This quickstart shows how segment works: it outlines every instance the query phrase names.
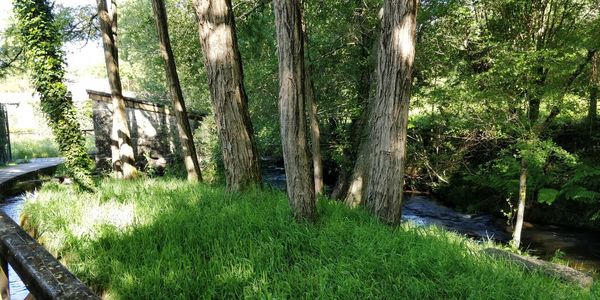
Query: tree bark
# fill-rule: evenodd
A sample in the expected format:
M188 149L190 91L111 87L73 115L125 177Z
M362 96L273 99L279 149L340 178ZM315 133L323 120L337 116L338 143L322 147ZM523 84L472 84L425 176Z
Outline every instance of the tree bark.
M415 48L416 14L419 0L386 0L384 3L381 36L379 43L377 66L377 87L375 100L369 113L368 130L368 141L361 149L354 172L352 183L349 189L346 202L354 205L361 204L365 206L383 221L390 224L398 224L401 219L401 204L402 200L406 151L408 111Z
M310 57L308 47L308 27L304 18L303 21L303 33L305 52L306 55L305 60L305 75L304 82L306 85L306 97L307 95L306 103L310 119L311 145L312 153L313 171L315 190L315 194L318 195L322 194L324 186L323 181L323 172L321 146L320 129L318 117L318 108L315 93L314 82L311 74ZM302 5L305 5L306 1L302 1ZM304 15L303 10L301 13Z
M363 1L357 0L355 4L357 7L361 7L360 12L356 17L355 25L360 31L360 52L359 61L362 62L358 79L356 84L357 96L357 105L363 111L360 115L352 119L349 131L350 142L349 149L343 154L346 158L345 162L350 163L340 165L340 171L331 195L331 199L340 199L346 201L352 207L357 195L349 194L348 191L355 179L350 177L354 173L348 167L355 166L357 161L361 147L365 139L366 127L370 105L374 95L373 88L375 85L375 60L379 45L378 38L374 38L375 32L380 28L374 29L369 27L365 28L367 21L368 7L365 7ZM350 198L343 198L347 195L354 195Z
M307 101L310 107L307 109L309 110L310 122L311 140L313 167L314 184L315 192L318 195L322 194L324 186L323 181L323 172L322 159L321 146L320 129L318 117L318 108L314 91L314 83L310 76L310 68L307 64L305 83L307 86L306 90L307 96Z
M274 0L274 11L276 23L279 64L279 107L283 152L287 181L287 188L289 201L293 214L297 220L305 219L313 222L316 217L314 180L310 162L307 144L305 103L307 90L305 69L301 6L299 0Z
M597 52L592 59L592 68L590 78L590 98L588 110L588 121L590 125L590 131L593 131L595 128L595 124L597 120L597 107L598 95L600 87L600 56Z
M220 139L226 176L227 186L230 191L238 191L250 186L261 184L261 177L256 147L254 139L252 126L247 106L248 101L243 82L243 74L241 58L238 48L235 27L234 17L230 0L193 0L199 23L200 37L216 121Z
M186 167L188 181L202 181L202 177L191 129L176 67L174 55L171 46L168 30L168 20L164 0L153 0L152 3L154 15L156 23L161 54L165 63L165 72L177 123L177 127L182 149L185 167Z
M125 101L122 92L122 85L119 71L118 56L118 51L116 38L117 20L116 2L111 0L112 8L112 17L109 13L107 6L106 0L97 0L98 10L102 34L102 38L108 79L111 91L112 104L113 108L113 120L111 136L112 163L115 176L118 178L130 179L137 175L137 170L135 166L134 152L131 143L131 138L129 126L125 109Z
M519 183L519 200L517 212L517 216L514 229L513 236L512 245L517 248L519 248L521 240L521 236L524 218L525 207L527 194L527 183L528 169L528 165L525 158L521 158L520 178Z

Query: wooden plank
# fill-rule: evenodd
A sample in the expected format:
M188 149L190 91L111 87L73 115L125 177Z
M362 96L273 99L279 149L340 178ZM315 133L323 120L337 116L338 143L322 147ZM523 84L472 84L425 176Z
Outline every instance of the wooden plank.
M47 251L32 238L8 216L4 212L0 212L0 256L7 260L36 299L101 299L80 281L62 265Z
M489 248L482 251L488 255L508 260L521 266L530 271L540 271L548 275L557 277L564 281L574 283L583 288L587 288L593 285L593 277L585 273L576 270L567 266L552 263L531 257L524 256L498 249L493 248Z

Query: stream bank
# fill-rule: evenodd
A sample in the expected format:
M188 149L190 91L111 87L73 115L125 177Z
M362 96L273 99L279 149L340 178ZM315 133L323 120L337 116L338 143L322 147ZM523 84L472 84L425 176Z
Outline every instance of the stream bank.
M589 229L576 229L565 226L526 223L522 236L522 249L526 250L531 254L546 260L558 259L564 261L568 261L570 266L582 271L600 272L600 232ZM402 216L403 220L410 221L420 226L433 225L439 226L464 235L476 240L482 241L490 239L500 243L507 244L512 236L511 228L506 224L506 220L487 213L473 214L463 213L448 206L428 195L406 193L404 198ZM266 185L282 190L286 189L285 168L269 160L263 160L263 179Z

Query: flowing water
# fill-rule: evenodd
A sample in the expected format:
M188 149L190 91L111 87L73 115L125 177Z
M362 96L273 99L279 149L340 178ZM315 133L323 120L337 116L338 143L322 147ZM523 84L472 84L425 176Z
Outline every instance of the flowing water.
M582 229L573 229L560 226L527 224L523 230L521 246L534 255L547 259L557 256L569 261L571 266L581 270L600 272L600 232ZM505 221L488 214L465 214L448 207L428 196L410 194L406 194L403 203L403 220L412 222L420 226L437 225L480 241L490 239L504 244L510 241L512 234ZM263 177L265 184L282 190L286 189L285 169L269 161L263 161Z
M9 216L17 223L19 223L19 218L22 207L26 196L22 195L17 196L5 199L0 199L0 210L4 212ZM11 266L9 269L9 286L11 297L11 299L24 299L29 293L25 285L18 276L12 268Z

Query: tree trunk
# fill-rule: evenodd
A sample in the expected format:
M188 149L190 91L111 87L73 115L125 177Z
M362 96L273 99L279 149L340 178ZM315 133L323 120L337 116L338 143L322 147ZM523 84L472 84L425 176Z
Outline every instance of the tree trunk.
M590 125L590 130L592 130L595 128L595 124L597 119L597 104L599 87L597 86L591 86L590 89L590 101L589 105L588 118Z
M592 68L590 78L590 99L588 111L588 121L590 125L590 131L593 131L595 128L595 124L597 120L597 107L598 95L600 87L600 55L597 53L595 53L592 62Z
M202 181L202 176L193 139L192 131L190 126L182 91L180 85L175 60L171 46L168 30L168 25L167 14L163 0L153 0L152 3L156 24L161 54L165 63L165 71L177 123L178 132L183 152L184 163L187 171L187 178L189 182Z
M517 248L519 248L521 240L521 236L524 218L524 214L526 201L527 191L527 184L528 166L525 158L522 158L520 171L519 190L519 200L517 212L517 216L514 229L513 236L512 245Z
M318 109L315 95L314 94L314 83L310 76L310 68L307 64L305 79L307 100L309 107L310 125L312 148L313 172L315 193L318 195L322 194L324 186L323 181L323 176L322 157L320 141L321 141L320 134L320 128L318 118Z
M310 163L307 144L306 127L305 100L307 100L305 78L304 43L302 27L302 17L300 4L299 0L274 0L274 11L276 23L279 64L279 107L283 152L287 181L287 187L289 202L296 220L306 219L312 221L316 218L314 181Z
M308 46L308 27L305 20L303 18L303 33L305 52L306 55L305 60L305 75L304 82L306 85L306 94L307 98L305 104L306 104L310 119L311 145L312 149L313 171L315 190L316 195L322 194L324 185L323 182L323 172L322 161L321 146L320 129L318 117L318 108L315 94L314 83L312 76ZM305 5L306 1L302 1L302 5Z
M357 93L357 105L362 111L361 115L352 119L349 131L350 148L344 154L345 158L345 163L340 166L340 171L330 198L344 200L349 206L354 206L358 195L348 192L353 182L356 184L355 179L348 175L358 174L347 167L357 166L356 165L360 150L365 141L366 125L368 121L369 105L374 96L373 89L376 69L374 61L377 53L379 44L374 36L376 30L369 28L364 28L364 24L367 23L367 7L362 7L355 23L355 27L359 28L361 37L359 46L360 50L359 61L363 63L360 72L356 85ZM363 1L356 1L355 5L360 8L363 4ZM352 197L345 197L348 195L352 195ZM370 53L369 48L372 49Z
M137 170L135 166L134 152L131 143L131 139L129 126L125 109L125 101L123 96L118 61L118 50L116 42L116 27L117 22L116 3L112 0L112 17L109 15L106 0L97 0L98 7L98 11L102 33L102 38L108 79L111 91L112 104L113 108L113 120L111 136L112 163L115 176L118 178L130 179L137 175Z
M368 140L361 149L354 172L353 179L346 201L356 205L362 203L383 221L390 224L398 224L401 219L401 204L402 200L406 151L408 110L415 48L416 14L418 5L418 0L384 0L381 36L379 43L377 70L377 87L375 100L369 113L368 130Z
M66 170L72 178L77 187L87 191L95 191L95 184L91 173L95 165L86 151L80 125L77 121L76 110L71 99L68 95L67 87L64 82L65 64L63 53L60 49L62 44L60 32L48 1L17 0L13 1L13 10L24 48L23 54L27 57L27 66L30 71L35 89L40 94L40 107L46 118L58 145L61 154L65 159Z
M253 135L253 131L247 106L247 96L244 89L241 57L238 49L234 18L231 4L231 0L195 0L194 5L198 17L200 37L214 110L222 151L228 189L232 191L237 191L253 185L261 185L261 177L256 147Z

